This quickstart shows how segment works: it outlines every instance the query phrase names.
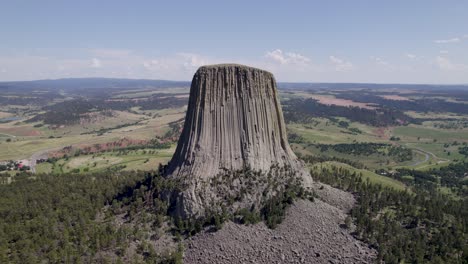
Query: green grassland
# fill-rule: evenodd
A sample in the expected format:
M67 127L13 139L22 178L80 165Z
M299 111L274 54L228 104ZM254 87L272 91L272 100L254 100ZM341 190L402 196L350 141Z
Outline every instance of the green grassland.
M328 162L323 162L315 164L310 168L313 170L321 170L324 168L329 168L332 166L344 168L357 173L361 173L363 178L370 181L371 183L380 184L387 187L393 188L397 190L405 190L406 186L402 183L398 181L385 176L379 175L373 172L367 170L361 169L357 169L347 164L331 161L326 161Z
M466 157L458 153L458 145L453 145L454 140L458 143L468 142L468 129L444 129L435 127L435 121L426 121L419 125L415 124L393 127L376 127L352 121L342 117L330 118L312 118L309 123L287 123L287 130L302 137L304 142L290 144L296 153L304 155L334 157L360 163L369 170L354 169L373 182L378 182L402 189L404 185L395 180L371 172L382 168L389 170L400 168L408 168L424 170L445 166L454 161L466 160ZM97 115L77 125L51 126L40 123L29 123L23 122L44 110L38 109L28 109L20 106L14 111L20 111L22 120L0 124L0 160L28 159L34 154L60 149L66 146L76 146L106 143L116 141L124 138L136 140L148 140L162 136L170 130L169 123L184 119L186 106L182 107L153 110L143 110L139 107L133 107L127 111L112 111L112 115L101 116ZM36 168L37 173L64 173L74 171L96 171L112 169L135 170L153 170L161 163L167 163L175 149L166 150L157 150L154 154L149 150L141 150L122 153L108 152L91 155L82 155L59 160L54 163L40 163ZM413 159L408 161L398 161L389 156L379 154L366 156L342 153L330 149L323 151L312 144L351 144L356 143L385 143L409 148L413 150ZM185 98L188 92L187 87L155 90L147 89L117 91L110 98L119 99L143 98L159 94L179 94ZM438 118L440 124L446 118L461 120L467 117L451 113L427 113L408 111L407 114L415 118ZM299 91L289 93L280 93L282 100L293 98L309 98L314 95L326 94L332 97L329 92L317 92L313 94ZM0 116L11 116L15 106L2 106ZM331 164L350 167L350 165L332 161L321 164L323 166ZM346 122L348 127L340 126L340 121ZM391 141L390 137L396 137L399 139Z
M113 95L112 98L123 98L127 99L134 98L139 98L146 97L157 94L188 94L189 90L189 89L185 87L181 87L179 88L175 87L173 88L161 88L156 90L152 89L141 89L135 90L121 91Z
M385 139L380 138L375 132L376 128L355 122L350 122L344 118L339 118L339 120L346 121L350 124L348 129L341 127L327 119L323 118L314 118L315 123L307 124L292 123L287 125L288 131L293 133L297 133L311 143L332 144L358 142L385 142ZM358 128L363 133L356 133L354 134L349 131L349 128Z
M63 158L51 163L47 162L41 163L37 166L37 173L56 173L81 172L96 172L110 169L127 170L156 170L159 164L165 164L172 156L175 146L169 149L156 150L152 149L143 149L131 151L127 151L123 153L119 153L118 151L76 156L76 157Z
M0 124L0 132L3 136L0 140L0 160L21 159L25 159L38 152L46 152L52 150L57 150L66 146L85 144L94 144L110 142L124 138L142 140L148 140L158 136L164 135L169 129L168 124L184 117L184 108L176 108L174 109L165 109L160 111L155 111L156 117L149 117L143 114L139 114L117 111L116 116L106 118L95 123L91 123L84 125L77 125L54 128L49 126L33 127L38 123L15 125L15 122ZM107 132L100 134L96 132L105 128ZM6 142L7 136L11 137L11 142ZM128 124L128 126L117 128L123 124Z
M418 141L418 136L422 140L436 140L442 142L464 141L468 142L468 129L458 130L452 130L429 128L431 127L416 125L410 125L408 126L401 126L394 129L394 135L400 137L407 141Z
M394 156L383 155L382 153L378 153L371 155L358 155L343 153L330 149L323 151L315 146L309 146L306 144L302 144L293 143L291 146L294 152L302 155L323 156L340 158L352 161L359 163L372 170L375 170L381 168L388 168L390 169L395 167L408 166L416 162L424 160L424 157L416 152L413 152L413 159L408 161L400 161L396 160Z
M424 125L413 125L397 127L393 130L393 135L401 139L400 143L410 148L427 153L429 156L429 160L414 167L413 168L427 170L425 169L436 168L447 165L452 161L457 161L466 160L465 156L458 153L458 146L464 142L468 142L468 129L448 129L434 128L430 122L424 122Z

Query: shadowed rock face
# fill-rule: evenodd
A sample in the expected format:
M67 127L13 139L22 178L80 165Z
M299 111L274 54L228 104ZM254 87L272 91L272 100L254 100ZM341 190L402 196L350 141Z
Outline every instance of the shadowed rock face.
M278 97L276 83L272 74L266 71L241 65L229 64L202 66L194 75L191 86L189 103L184 128L175 153L168 167L166 175L180 179L189 187L177 198L180 215L196 215L206 207L209 199L212 206L216 194L212 195L202 183L211 183L212 179L227 171L236 171L248 168L252 171L267 172L273 166L281 168L286 167L305 176L302 166L290 148L287 141L286 130Z

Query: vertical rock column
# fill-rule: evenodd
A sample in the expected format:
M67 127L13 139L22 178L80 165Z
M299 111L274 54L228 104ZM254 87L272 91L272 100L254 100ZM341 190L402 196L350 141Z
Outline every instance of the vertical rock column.
M205 188L204 193L209 193L206 186L202 187L202 182L209 182L212 178L219 177L220 172L241 170L247 168L253 171L268 172L272 166L279 167L288 167L303 175L309 181L308 174L304 172L302 166L290 148L287 140L286 129L277 93L276 83L272 74L263 70L241 65L231 64L202 66L195 74L192 81L188 108L183 131L178 142L177 149L167 169L167 176L179 179L189 187L177 199L180 215L197 215L205 209L207 202L198 193L200 188Z

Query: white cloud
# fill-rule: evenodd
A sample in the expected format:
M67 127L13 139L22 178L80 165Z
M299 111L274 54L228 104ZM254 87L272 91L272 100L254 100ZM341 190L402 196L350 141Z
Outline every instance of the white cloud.
M90 52L95 56L103 58L119 59L124 58L131 56L133 52L132 50L124 49L91 49Z
M134 51L120 50L93 50L71 49L63 54L73 54L73 56L53 56L36 52L32 55L26 53L14 54L0 54L0 81L49 79L75 77L135 78L144 79L190 80L198 67L205 64L224 63L230 62L244 64L268 70L274 74L278 81L303 82L380 82L468 83L468 66L465 61L461 64L451 60L444 50L440 47L440 53L427 60L417 53L414 63L418 62L418 67L409 68L409 66L399 65L396 61L391 63L387 62L385 57L379 57L363 58L358 68L355 61L351 62L346 58L334 55L321 57L313 60L297 52L287 52L280 50L271 50L251 58L212 57L197 53L183 52L156 56ZM410 58L412 54L408 52L401 55Z
M447 54L450 52L447 50L440 50L439 53L442 54Z
M96 58L93 58L91 63L91 67L94 68L101 68L102 66L102 64L100 60Z
M456 37L455 38L447 39L434 40L434 43L440 44L455 43L460 42L460 38Z
M354 67L352 63L336 57L334 56L329 56L329 59L334 66L336 71L340 71L340 72L353 70Z
M292 64L307 65L311 61L309 58L298 53L291 52L283 53L283 51L279 49L278 49L271 51L267 51L265 55L266 58L281 64Z
M309 58L298 53L288 52L287 54L286 52L287 58L287 59L290 63L297 64L307 64L311 61L310 60Z
M211 64L207 61L209 60L200 55L192 53L178 53L177 55L181 57L184 61L183 63L184 67L188 69L197 68L204 65Z
M283 53L280 49L277 49L270 52L269 50L266 54L265 57L277 62L282 63L280 64L284 64L286 63L286 59Z
M412 60L413 60L417 58L417 56L413 54L408 53L404 55L406 56L406 57Z
M447 57L437 56L435 60L435 63L439 68L440 69L444 71L464 71L468 70L468 66L463 64L458 64L453 62L447 58L445 58Z
M376 64L384 66L389 66L390 64L386 61L379 57L377 57L371 56L371 60L373 60Z

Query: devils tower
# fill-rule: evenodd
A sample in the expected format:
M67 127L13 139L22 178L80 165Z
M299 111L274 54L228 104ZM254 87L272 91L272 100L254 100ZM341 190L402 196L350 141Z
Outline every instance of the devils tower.
M191 85L189 102L183 130L178 142L177 148L165 172L166 176L179 180L183 183L184 189L178 193L172 195L172 200L175 205L176 214L183 216L198 216L209 210L217 210L222 207L233 210L245 207L261 206L262 201L274 195L288 185L298 183L306 185L311 182L310 177L292 151L287 141L286 128L278 96L276 81L271 73L260 69L234 64L220 64L200 67L194 75Z

